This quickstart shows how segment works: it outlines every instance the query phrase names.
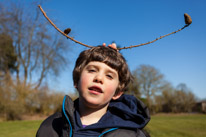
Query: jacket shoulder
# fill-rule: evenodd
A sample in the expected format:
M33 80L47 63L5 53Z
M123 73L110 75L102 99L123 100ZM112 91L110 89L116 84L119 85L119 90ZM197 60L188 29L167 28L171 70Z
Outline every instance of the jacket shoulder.
M135 129L117 129L117 130L110 132L107 133L109 134L105 134L105 137L147 137L142 130L138 129L134 130Z
M62 133L62 129L63 121L62 114L60 113L56 113L50 116L42 122L42 123L39 128L37 132L36 137L47 137L45 136L54 137L59 137Z

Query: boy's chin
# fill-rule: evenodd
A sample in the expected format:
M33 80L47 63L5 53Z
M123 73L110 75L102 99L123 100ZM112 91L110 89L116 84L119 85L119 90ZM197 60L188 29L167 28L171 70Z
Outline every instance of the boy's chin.
M85 100L84 104L89 108L98 109L100 109L108 106L109 102L102 103L99 99L94 99L96 100L92 99L94 100Z

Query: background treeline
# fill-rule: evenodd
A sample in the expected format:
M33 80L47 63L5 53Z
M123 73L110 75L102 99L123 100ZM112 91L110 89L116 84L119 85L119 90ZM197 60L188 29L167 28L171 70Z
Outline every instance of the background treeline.
M0 115L1 119L12 120L21 119L23 115L41 114L46 115L50 114L61 109L62 99L64 95L60 92L54 91L47 86L47 80L59 75L60 73L68 64L69 45L65 42L65 38L57 33L48 23L43 16L40 16L40 12L36 5L30 5L33 7L23 7L24 4L19 1L14 3L15 2L8 2L7 4L0 2ZM196 101L196 97L185 84L180 84L176 87L173 87L170 83L165 80L163 75L154 67L147 65L140 65L132 72L134 77L134 82L130 85L128 94L132 94L144 101L152 113L165 112L172 112L176 113L183 112L192 112L194 106Z
M181 112L193 112L195 106L198 99L195 96L192 92L187 86L186 84L182 83L181 83L175 87L173 87L171 83L170 83L164 79L164 75L160 73L160 71L152 66L148 65L141 65L135 69L132 73L134 77L134 81L133 82L129 87L129 94L132 94L141 99L149 108L151 113L166 112L180 113Z
M55 92L50 90L45 86L38 89L34 89L30 86L29 85L25 86L22 84L15 85L11 85L9 81L1 81L0 92L0 114L1 120L21 120L25 115L29 116L39 114L43 116L48 115L55 112L56 111L61 111L61 104L64 96L65 95L59 92Z

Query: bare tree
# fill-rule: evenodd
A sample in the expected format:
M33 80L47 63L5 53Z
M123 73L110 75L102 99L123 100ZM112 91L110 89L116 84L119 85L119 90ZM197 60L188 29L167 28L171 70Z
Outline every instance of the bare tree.
M65 45L62 36L57 35L57 33L51 29L45 20L40 16L39 11L36 5L31 5L33 6L28 8L24 7L22 2L12 3L12 2L7 5L0 2L0 33L4 33L8 35L12 38L17 56L16 72L15 75L18 82L22 82L26 85L27 83L34 82L34 78L33 76L35 73L35 88L38 88L42 83L44 79L49 74L58 75L60 71L64 68L67 63L67 60L65 54L68 50L68 45Z
M164 87L165 83L164 79L163 78L163 74L162 74L155 68L149 65L141 65L135 70L134 70L133 74L137 79L136 78L136 83L138 83L139 89L142 94L143 95L145 96L147 100L147 104L150 109L152 104L152 100L153 100L155 95L157 92L161 92L161 89Z
M140 83L138 81L138 76L137 71L133 71L132 73L133 77L133 81L129 84L128 88L128 92L126 93L131 94L138 98L141 98L140 85Z

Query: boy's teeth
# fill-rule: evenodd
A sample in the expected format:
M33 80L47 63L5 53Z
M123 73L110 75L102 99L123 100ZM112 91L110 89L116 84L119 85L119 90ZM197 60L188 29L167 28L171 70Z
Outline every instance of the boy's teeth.
M88 89L93 90L98 92L102 92L101 89L94 87L92 87Z

